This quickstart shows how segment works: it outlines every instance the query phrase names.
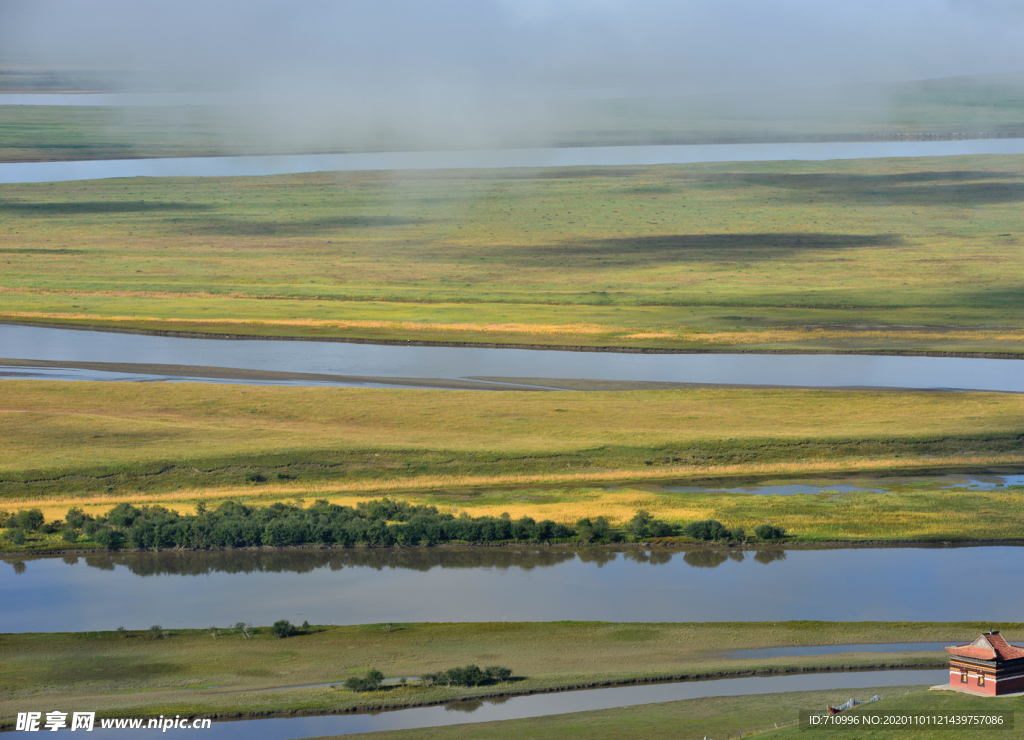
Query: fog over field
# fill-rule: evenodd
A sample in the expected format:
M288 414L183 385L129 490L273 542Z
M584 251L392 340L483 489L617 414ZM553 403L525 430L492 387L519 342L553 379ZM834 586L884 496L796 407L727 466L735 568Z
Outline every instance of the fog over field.
M255 116L265 135L317 141L344 128L356 139L390 136L404 146L477 146L564 143L598 110L605 119L616 116L607 100L674 99L673 120L686 116L687 96L718 96L712 118L761 118L765 130L789 130L793 111L840 111L845 122L875 118L893 102L885 83L1024 70L1024 5L1012 0L915 0L834 4L812 0L696 2L651 0L466 0L346 2L251 0L141 3L124 0L86 0L74 3L4 0L0 4L0 66L8 69L105 71L107 84L123 89L234 92L224 100L272 104ZM650 110L625 105L631 115L651 118ZM693 104L706 112L706 99Z

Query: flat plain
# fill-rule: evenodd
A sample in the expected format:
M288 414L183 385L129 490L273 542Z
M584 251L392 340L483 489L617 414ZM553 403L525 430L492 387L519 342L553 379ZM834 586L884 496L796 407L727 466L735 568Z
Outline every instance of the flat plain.
M1024 156L995 156L492 171L375 172L254 178L144 178L0 186L0 320L203 333L440 342L719 350L863 351L1019 354L1024 335L1019 207L1024 195Z
M193 715L231 716L289 712L315 713L377 707L397 707L469 698L668 679L763 675L851 669L942 668L946 655L934 652L836 654L785 658L731 658L725 651L778 646L964 640L989 627L989 623L788 622L770 623L616 623L594 622L504 623L410 624L313 627L293 638L277 639L264 626L249 640L234 629L171 630L168 638L153 637L149 631L18 634L0 635L4 658L0 671L0 684L5 690L5 723L17 712L36 707L42 701L59 695L67 709L95 709L108 716ZM406 686L361 694L341 688L343 681L375 667L389 677L412 677L469 664L506 666L514 671L510 683L473 688ZM1001 625L1008 636L1021 635L1021 624Z
M1023 536L1019 488L939 490L938 485L906 485L891 492L777 496L647 491L642 484L674 479L733 480L765 478L860 478L867 489L872 476L1008 469L1021 466L1020 438L1024 427L1024 397L1015 394L861 391L700 389L667 391L534 393L169 384L136 384L7 380L0 403L0 508L12 510L40 506L48 519L61 519L71 505L102 514L120 501L166 505L186 513L198 503L330 500L344 504L388 495L480 515L526 515L567 523L601 514L621 524L642 508L677 523L709 517L750 529L768 519L803 540L884 539L1015 539Z

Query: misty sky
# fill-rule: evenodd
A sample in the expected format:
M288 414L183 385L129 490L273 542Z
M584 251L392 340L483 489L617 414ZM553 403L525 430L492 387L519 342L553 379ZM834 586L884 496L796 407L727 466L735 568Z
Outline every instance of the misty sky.
M707 90L919 79L1024 69L1024 4L1018 0L863 0L836 4L819 0L724 0L700 2L673 0L383 0L345 2L248 0L151 2L135 0L0 0L0 60L52 67L120 68L138 72L140 84L170 83L183 88L292 89L307 87L369 90L385 96L451 90L465 93L554 89L674 87Z

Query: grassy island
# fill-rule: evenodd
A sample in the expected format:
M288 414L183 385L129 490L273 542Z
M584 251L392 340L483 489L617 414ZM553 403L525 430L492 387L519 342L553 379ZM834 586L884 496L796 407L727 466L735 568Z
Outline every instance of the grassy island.
M250 178L146 178L0 186L0 320L211 334L294 336L375 340L708 350L990 353L1020 356L1024 333L1019 218L1024 156L993 156L490 171L377 172Z
M1020 469L1024 398L1013 394L705 389L624 392L538 393L231 386L207 384L132 384L5 381L0 416L0 511L40 509L47 520L62 519L73 506L95 517L122 503L163 506L187 515L199 505L215 508L227 501L263 506L277 502L309 507L315 499L348 506L384 496L474 516L530 518L568 525L601 515L620 528L642 508L676 526L707 518L749 531L768 520L797 540L1018 539L1024 537L1021 488L946 488L923 481L903 483L885 476ZM713 491L760 479L821 481L823 494L765 497ZM699 482L708 492L660 490L663 481ZM828 480L853 482L863 491L829 492ZM32 540L40 547L67 548L55 534L52 543Z

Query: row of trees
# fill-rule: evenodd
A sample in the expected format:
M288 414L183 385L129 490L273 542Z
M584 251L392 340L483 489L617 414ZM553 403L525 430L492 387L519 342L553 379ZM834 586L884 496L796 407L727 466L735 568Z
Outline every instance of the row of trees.
M506 667L493 666L482 669L475 665L453 668L437 673L428 673L420 677L420 684L424 686L448 686L475 687L508 681L512 676L512 671ZM363 677L353 677L346 680L344 686L351 691L363 692L379 690L385 677L379 670L371 669ZM403 686L407 681L403 678L400 682Z
M277 546L316 544L355 546L429 545L448 542L553 542L576 538L584 542L616 542L627 538L636 541L681 535L700 540L717 541L747 540L743 528L731 530L715 520L690 523L681 529L641 509L619 532L603 517L580 519L573 528L548 520L538 521L526 516L514 521L507 513L498 517L443 514L434 506L419 506L386 498L348 507L319 500L309 508L279 503L257 508L228 500L212 511L199 503L195 514L182 515L159 505L138 507L122 502L104 515L92 517L76 507L68 511L64 521L46 522L39 508L13 513L0 512L0 520L6 528L5 537L15 544L24 544L26 532L60 533L71 544L84 535L107 549L232 548L266 545ZM765 524L753 530L760 540L777 540L785 537L785 529Z

